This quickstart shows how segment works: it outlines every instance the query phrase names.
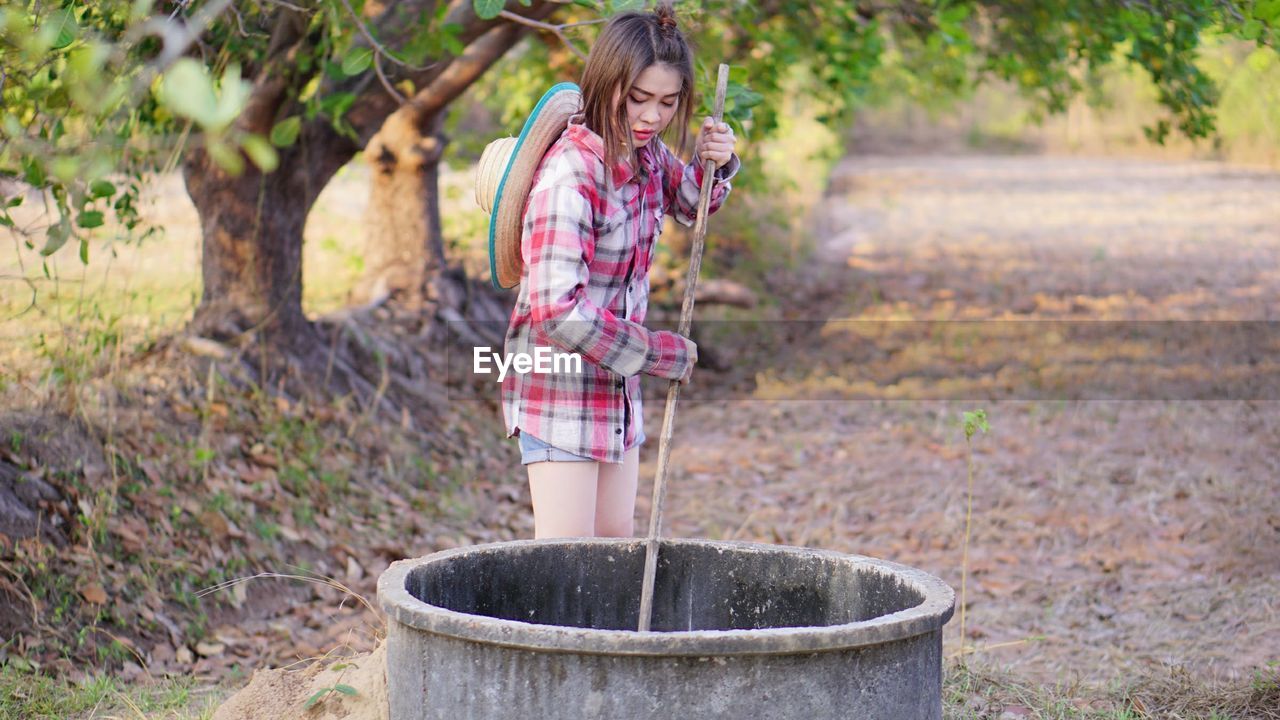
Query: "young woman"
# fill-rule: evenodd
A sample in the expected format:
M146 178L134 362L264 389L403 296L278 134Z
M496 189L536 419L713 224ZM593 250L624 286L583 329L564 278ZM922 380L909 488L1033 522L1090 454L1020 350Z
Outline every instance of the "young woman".
M688 382L697 357L695 343L675 333L645 329L650 267L665 213L690 226L695 220L704 160L712 160L717 167L710 211L722 206L739 163L733 152L735 139L728 125L704 121L692 162L685 166L659 138L669 127L682 147L692 111L693 69L691 53L669 5L663 3L653 12L620 14L606 25L591 51L581 79L582 110L541 159L524 209L520 253L523 261L518 298L510 320L505 350L509 355L541 346L581 357L581 372L566 367L550 372L509 373L503 381L503 407L509 436L517 434L531 487L536 537L632 536L640 444L644 441L639 375L646 374Z

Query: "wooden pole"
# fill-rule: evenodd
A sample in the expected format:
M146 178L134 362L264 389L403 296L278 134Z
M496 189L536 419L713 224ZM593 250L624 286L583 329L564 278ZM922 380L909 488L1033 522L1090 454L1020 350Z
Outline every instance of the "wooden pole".
M658 462L654 486L650 522L646 547L646 557L638 629L642 633L649 630L651 621L654 586L667 472L675 411L678 403L680 383L673 380L669 386L660 438ZM695 294L705 243L705 238L711 193L716 167L714 161L706 160L703 165L703 175L690 261L678 332L687 338L691 329ZM722 119L729 72L728 64L720 64L718 71L717 85L713 116L713 123L718 125Z

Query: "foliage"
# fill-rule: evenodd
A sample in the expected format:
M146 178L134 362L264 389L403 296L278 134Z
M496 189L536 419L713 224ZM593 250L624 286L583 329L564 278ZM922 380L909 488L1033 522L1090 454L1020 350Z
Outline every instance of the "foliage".
M83 262L88 260L87 233L105 224L109 211L128 233L138 228L138 182L147 171L173 167L190 140L197 140L228 173L243 171L246 159L265 172L277 166L278 150L294 146L304 123L321 118L346 138L358 139L349 118L370 96L364 89L385 78L383 64L410 72L463 50L460 26L445 21L448 4L394 3L380 14L380 30L365 20L377 11L362 0L318 0L300 5L251 0L208 0L167 8L153 7L151 0L108 0L98 3L31 4L0 9L0 51L4 66L0 128L0 176L18 180L0 198L0 223L23 232L30 247L43 229L42 253L48 256L75 239ZM823 120L837 122L866 99L874 70L887 58L899 60L920 94L963 94L987 76L1013 81L1046 112L1060 111L1100 68L1119 58L1133 62L1150 73L1168 115L1147 128L1150 139L1162 142L1173 130L1193 138L1213 134L1218 88L1195 64L1203 33L1217 29L1262 45L1275 45L1280 27L1280 0L1188 0L1163 4L1057 0L1033 3L960 0L935 0L876 8L832 0L820 2L707 0L679 5L680 18L697 45L705 113L715 65L724 60L733 66L726 111L731 123L750 139L772 135L786 109L788 68L805 67L812 81L802 90L828 108ZM521 71L494 76L489 95L504 111L505 124L526 114L540 86L575 74L563 57L551 63L554 48L527 52L517 61ZM235 122L250 100L251 84L270 76L286 84L286 99L267 128L243 129ZM10 210L26 200L22 185L48 193L57 214L44 228L16 228ZM639 2L578 1L557 10L561 23L582 23L640 6ZM306 39L282 57L275 41L290 12ZM496 17L505 5L497 0L472 0L478 17ZM417 90L407 77L394 88L407 96ZM588 41L599 25L575 26Z
M875 8L831 0L814 3L783 0L761 3L707 0L678 6L678 14L695 47L702 104L696 117L708 113L715 66L722 61L732 64L727 110L733 126L751 142L775 137L797 94L824 108L819 120L836 127L849 121L853 111L891 93L904 93L938 109L967 96L986 79L1013 82L1033 103L1036 116L1063 111L1071 97L1097 86L1097 75L1114 62L1129 62L1149 74L1159 91L1159 103L1167 114L1145 129L1150 140L1161 143L1174 131L1191 138L1208 137L1216 131L1214 109L1220 95L1214 82L1196 63L1204 36L1214 33L1235 34L1261 46L1275 46L1280 35L1280 2L1230 2L1203 0L1166 4L1056 0L1047 3L941 0ZM575 79L577 65L554 57L556 50L537 46L482 80L475 93L500 116L503 129L515 133L543 88L556 81ZM790 81L798 68L807 79L801 88ZM589 41L593 27L579 28Z
M458 26L443 22L449 4L398 3L391 20L411 31L397 33L394 53L376 39L365 25L363 0L316 0L299 4L249 0L199 0L169 7L153 7L152 0L106 0L102 2L31 3L0 8L0 100L0 178L16 181L0 186L0 223L23 236L30 249L43 231L42 255L52 255L73 239L79 241L81 261L88 262L88 232L105 225L110 211L127 234L140 229L145 240L154 230L141 227L137 206L141 179L149 172L173 169L186 149L202 146L225 172L239 174L249 161L266 173L277 167L279 150L294 146L304 122L319 118L350 139L356 134L347 117L359 98L354 89L371 84L385 62L412 70L434 58L462 52ZM256 82L266 77L285 83L287 92L280 116L258 132L240 126ZM27 201L30 190L52 199L54 214L43 227L23 226L10 211ZM292 23L304 38L282 58L277 42ZM407 79L397 85L401 93L413 93L413 83Z
M232 164L240 158L232 147L243 147L256 162L268 167L275 159L261 138L228 130L242 110L248 90L235 64L226 64L217 83L203 64L177 55L195 38L171 17L153 16L150 0L128 2L118 0L99 3L34 4L0 9L0 55L5 79L0 91L4 109L0 119L0 177L9 177L52 198L57 215L45 228L41 255L49 256L74 239L79 241L81 261L88 262L87 232L104 225L109 211L127 232L139 227L138 200L143 174L174 163L181 138L198 125L211 149ZM33 230L17 225L10 211L23 203L28 195L19 184L4 192L0 223L25 236L28 247L34 247ZM189 27L200 29L226 0L188 17Z

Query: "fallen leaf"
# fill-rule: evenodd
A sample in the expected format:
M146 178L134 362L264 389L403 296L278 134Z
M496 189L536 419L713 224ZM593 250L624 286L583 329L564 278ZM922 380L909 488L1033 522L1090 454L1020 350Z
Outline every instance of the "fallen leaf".
M106 603L108 598L106 592L100 583L92 583L81 588L80 593L84 600L92 604L102 605Z
M353 556L348 556L346 564L346 576L349 581L354 582L361 580L365 573L363 568L357 560Z
M226 647L224 643L208 642L197 642L195 650L197 654L203 657L214 657L220 655L224 652Z

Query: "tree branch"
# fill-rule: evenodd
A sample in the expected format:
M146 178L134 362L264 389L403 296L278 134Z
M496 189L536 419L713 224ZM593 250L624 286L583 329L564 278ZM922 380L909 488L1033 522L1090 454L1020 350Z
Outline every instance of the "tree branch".
M504 10L499 13L499 17L537 29L553 33L566 46L577 55L582 62L586 62L586 54L574 45L563 31L570 25L558 25L543 22L524 17L508 11ZM573 25L578 25L586 23L576 23Z
M265 134L269 133L271 126L291 84L295 80L298 65L294 60L307 43L305 13L286 8L277 19L263 64L261 69L254 73L254 86L245 107L237 121L237 126L250 131Z
M394 86L401 79L407 79L417 88L428 88L446 73L451 78L438 87L450 88L448 98L452 100L519 39L520 34L495 34L482 42L481 38L496 28L505 27L514 30L523 26L500 20L485 20L475 15L473 0L452 0L442 22L462 26L456 37L465 47L460 58L468 58L454 68L459 59L446 55L421 72L410 72L398 67L386 74L386 84ZM368 141L391 113L399 111L401 103L394 95L384 92L385 88L369 88L370 83L382 82L375 73L338 83L338 87L323 88L326 93L344 89L359 96L347 119L357 131L360 147ZM419 122L444 107L427 101L422 92L416 92L405 106ZM520 16L534 20L543 20L562 6L557 3L535 0L529 8L520 8ZM380 18L381 23L395 21L389 11ZM509 37L504 47L496 38Z
M459 96L481 75L519 41L524 31L518 26L511 24L503 24L494 28L470 45L430 84L415 95L411 102L415 113L421 119L436 114Z
M381 58L379 53L375 53L372 65L377 76L384 88L400 105L404 105L409 100L396 90L382 70L381 63Z

